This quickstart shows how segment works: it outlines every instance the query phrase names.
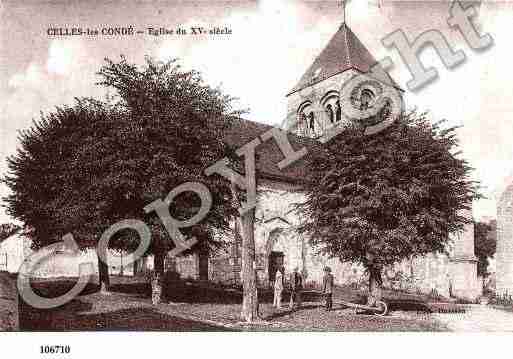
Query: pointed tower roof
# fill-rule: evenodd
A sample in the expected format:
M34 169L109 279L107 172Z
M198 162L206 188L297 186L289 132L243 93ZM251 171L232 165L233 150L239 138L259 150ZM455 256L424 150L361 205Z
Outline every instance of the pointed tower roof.
M365 73L369 71L371 67L377 63L373 56L347 25L343 23L320 54L304 74L296 85L288 94L289 95L300 90L340 73L350 69L354 69L360 72ZM372 74L377 80L395 87L399 88L387 72L381 69Z

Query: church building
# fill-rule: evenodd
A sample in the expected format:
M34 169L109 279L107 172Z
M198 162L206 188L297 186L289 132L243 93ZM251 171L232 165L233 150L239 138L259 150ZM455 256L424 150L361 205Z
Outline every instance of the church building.
M294 148L307 147L319 140L332 128L354 121L355 116L376 106L380 106L381 116L386 116L402 99L402 91L388 74L377 63L374 57L347 25L343 23L317 58L287 95L288 105L285 129L289 131L289 139ZM303 274L307 286L317 287L322 283L323 269L327 264L331 267L337 284L366 285L367 281L363 268L359 265L326 258L316 253L316 249L311 247L307 238L296 231L301 219L294 209L294 204L302 201L301 182L307 168L301 160L281 170L276 165L284 158L278 146L272 141L267 141L257 147L256 165L258 190L261 194L257 203L255 229L256 265L258 285L269 288L274 279L277 268L284 266L286 275L298 268ZM473 225L455 239L449 256L434 254L401 263L383 273L384 285L400 289L475 299L480 293L474 249ZM236 235L229 239L232 244L224 251L207 255L196 255L184 258L167 258L167 267L178 272L183 276L225 283L240 283L241 255L239 242ZM224 140L235 149L251 141L270 129L270 126L241 119L226 134Z

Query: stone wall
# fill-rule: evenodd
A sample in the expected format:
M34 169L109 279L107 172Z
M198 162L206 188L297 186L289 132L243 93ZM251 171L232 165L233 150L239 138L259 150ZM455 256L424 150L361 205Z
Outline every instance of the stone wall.
M498 203L497 216L497 239L496 262L496 293L500 295L513 295L513 184L511 184L502 195Z
M299 123L299 115L301 111L307 107L311 109L315 115L317 123L321 125L315 129L315 138L334 125L329 120L325 107L330 98L339 98L342 109L341 123L349 123L351 118L355 118L359 115L359 110L355 110L353 102L355 97L355 90L359 91L364 88L371 90L378 98L380 97L393 99L397 98L398 92L394 87L383 83L369 76L364 75L354 69L350 69L343 72L339 73L294 93L287 95L287 113L284 128L293 132ZM302 135L313 135L302 132ZM361 85L360 90L355 89Z
M324 274L323 270L325 266L329 266L334 274L336 285L350 285L356 288L366 288L368 281L368 277L361 265L350 263L342 263L336 258L328 258L320 254L308 244L308 239L298 234L296 230L297 226L302 220L293 209L293 204L302 201L302 195L296 188L283 183L263 181L260 188L261 192L256 213L255 237L257 256L256 266L259 285L265 287L270 286L268 269L270 252L275 251L284 253L284 263L286 279L296 266L301 270L308 286L320 288ZM450 293L450 285L453 272L450 259L445 255L436 255L432 254L401 263L384 271L383 276L385 287L423 293L436 293L448 297ZM214 282L233 283L240 281L240 264L230 249L213 256L210 261L211 266L208 278ZM192 263L189 270L194 270Z
M180 274L181 278L188 279L199 279L199 263L197 255L188 255L190 256L177 257L175 260L176 271Z
M19 330L18 296L16 288L16 277L8 272L2 271L0 274L0 331L8 331Z
M451 264L449 259L446 255L438 254L429 254L429 255L418 257L404 261L384 270L383 275L384 286L393 289L426 294L436 294L449 297L451 291L450 287L451 277Z
M322 100L326 94L333 93L338 96L342 86L345 83L353 76L357 74L357 71L351 69L335 75L313 85L288 95L287 100L287 115L285 128L287 129L294 128L297 123L298 110L304 103L309 102L313 108L315 113L324 113L322 105Z
M218 256L219 257L210 258L209 267L209 280L216 283L231 284L236 284L240 282L240 266L235 263L234 259L226 255Z

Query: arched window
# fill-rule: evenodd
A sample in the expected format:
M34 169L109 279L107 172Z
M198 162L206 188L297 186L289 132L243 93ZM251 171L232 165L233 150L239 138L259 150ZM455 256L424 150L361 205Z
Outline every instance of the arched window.
M363 89L360 96L360 110L365 110L369 108L374 97L374 93L371 90L367 89Z
M315 128L314 113L312 112L310 112L308 116L308 121L309 127L312 132L314 132Z
M389 118L391 114L391 104L389 100L386 100L382 108L380 109L379 114L379 120L385 120Z
M300 114L300 130L305 131L307 127L307 117L305 113L304 112Z
M339 122L341 119L341 109L340 102L341 101L337 100L336 105L336 122Z
M297 135L302 136L308 136L309 130L309 113L311 112L312 108L310 103L306 103L302 105L301 105L299 109L298 108L297 119L297 124L296 128L297 132Z
M337 104L339 101L339 96L338 92L332 90L327 92L325 96L321 100L321 104L325 112L325 116L322 116L316 120L318 120L317 126L322 128L317 129L322 131L332 126L337 120Z
M332 123L334 123L334 115L335 117L333 109L330 103L329 105L328 103L327 107L326 107L329 120Z

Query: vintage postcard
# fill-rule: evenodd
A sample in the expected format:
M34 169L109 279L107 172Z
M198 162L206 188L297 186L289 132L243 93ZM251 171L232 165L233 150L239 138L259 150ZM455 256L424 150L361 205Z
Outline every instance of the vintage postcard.
M513 2L486 0L272 0L0 1L0 99L0 332L2 346L16 332L153 332L259 332L397 332L513 332L513 82L511 37ZM70 341L38 341L34 357L75 356Z

